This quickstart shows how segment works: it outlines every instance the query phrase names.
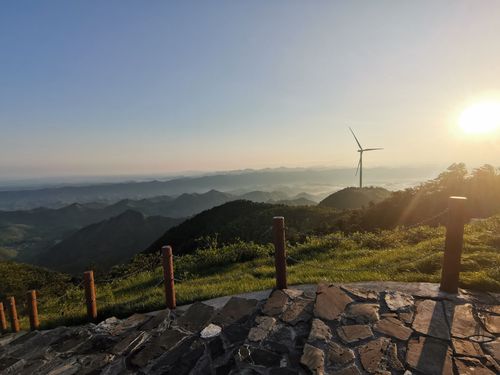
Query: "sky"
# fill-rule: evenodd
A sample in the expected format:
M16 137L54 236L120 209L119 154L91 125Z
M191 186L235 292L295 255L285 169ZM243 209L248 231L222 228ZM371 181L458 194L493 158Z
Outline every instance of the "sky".
M327 166L356 167L358 154L348 126L352 126L363 146L385 148L364 155L364 167L387 166L447 165L461 160L471 166L488 163L500 166L500 127L485 134L468 134L459 127L460 113L477 102L500 100L500 2L495 0L469 1L259 1L89 1L19 1L3 1L0 11L0 179L74 175L118 175L242 169L246 168Z

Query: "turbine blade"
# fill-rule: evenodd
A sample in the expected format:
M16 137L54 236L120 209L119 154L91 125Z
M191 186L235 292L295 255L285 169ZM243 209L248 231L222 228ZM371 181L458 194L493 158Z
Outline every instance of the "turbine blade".
M356 171L355 175L356 177L359 171L361 162L361 157L360 160L359 159Z
M370 149L365 149L362 151L370 151L379 150L383 150L383 148L368 148Z
M353 131L352 128L349 127L349 128L357 143L360 149L362 149L362 147L359 141Z

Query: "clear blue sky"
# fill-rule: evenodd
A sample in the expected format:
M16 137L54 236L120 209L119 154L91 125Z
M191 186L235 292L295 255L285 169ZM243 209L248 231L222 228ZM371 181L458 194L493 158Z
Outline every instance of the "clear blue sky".
M434 164L446 164L456 161L500 164L500 131L481 136L465 136L457 130L457 118L463 109L479 100L498 98L500 91L500 1L213 1L15 1L1 2L0 15L0 173L1 177L156 173L189 170L215 170L254 167L329 165L355 167L357 154L346 125L354 127L364 145L386 149L367 156L366 166Z

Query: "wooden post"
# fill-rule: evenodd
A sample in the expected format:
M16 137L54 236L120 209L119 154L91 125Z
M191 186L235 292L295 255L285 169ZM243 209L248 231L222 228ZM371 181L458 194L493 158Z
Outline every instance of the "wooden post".
M287 287L286 253L285 244L285 230L284 217L273 217L273 232L275 251L275 258L276 280L276 289L286 289Z
M27 299L29 318L30 323L30 327L31 331L38 330L40 325L38 316L37 299L37 295L35 290L31 290L27 292Z
M166 304L169 309L176 309L176 298L174 280L173 255L171 246L162 246L162 261L164 281L165 292L165 296Z
M457 197L453 196L449 198L449 205L448 220L446 230L445 248L443 261L441 282L439 290L450 293L458 293L459 276L461 261L461 255L463 244L463 239L465 219L465 207L468 199L464 197Z
M0 302L0 331L1 333L5 333L7 330L7 322L6 320L4 306L2 302Z
M10 296L9 301L9 306L10 314L11 326L12 332L16 333L20 331L20 329L18 317L17 312L15 298Z
M88 319L95 320L97 317L96 292L95 291L94 276L93 271L85 271L84 274L84 281L87 312Z

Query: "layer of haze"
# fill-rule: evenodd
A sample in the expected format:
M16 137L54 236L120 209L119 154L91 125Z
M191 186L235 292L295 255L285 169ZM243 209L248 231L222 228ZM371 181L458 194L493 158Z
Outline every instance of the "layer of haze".
M386 150L366 154L365 166L444 165L460 160L472 165L484 163L500 164L500 137L498 132L477 137L461 133L456 122L463 109L479 100L497 98L500 86L500 1L487 1L257 1L52 1L5 1L0 12L0 177L7 178L42 176L161 173L190 170L213 170L286 166L357 166L357 153L347 125L354 127L364 147L382 147Z

